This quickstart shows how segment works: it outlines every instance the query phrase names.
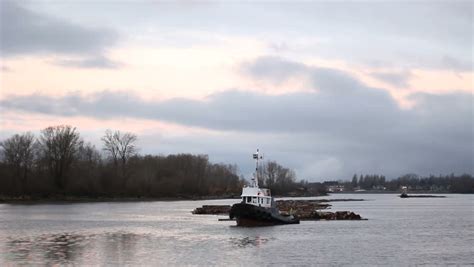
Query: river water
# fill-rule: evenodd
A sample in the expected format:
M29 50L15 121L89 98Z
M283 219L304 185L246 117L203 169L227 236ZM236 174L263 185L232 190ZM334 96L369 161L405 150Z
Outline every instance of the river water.
M70 204L0 205L0 265L140 265L169 266L196 265L200 266L215 265L244 265L248 266L263 265L415 265L419 264L438 265L474 265L474 195L462 195L448 194L446 198L419 198L401 199L392 194L337 194L326 198L362 198L368 200L357 202L333 202L331 211L344 210L355 211L368 221L304 221L297 225L290 225L250 228L235 227L235 222L217 222L225 216L205 215L192 215L191 211L196 207L207 204L232 204L239 200L184 201L164 202L115 202Z

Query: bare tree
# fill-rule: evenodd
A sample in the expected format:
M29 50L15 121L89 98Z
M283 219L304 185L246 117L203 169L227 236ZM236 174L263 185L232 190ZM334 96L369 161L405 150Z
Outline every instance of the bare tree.
M76 132L76 128L68 125L59 125L61 126L48 127L41 131L40 143L41 145L41 150L43 158L46 162L51 175L53 176L56 186L62 190L67 183L67 174L75 158L82 143L78 132Z
M28 174L33 165L35 144L33 134L28 132L20 135L16 134L2 142L0 142L0 145L3 149L3 153L4 159L6 163L13 167L14 172L13 174L15 178L19 177L20 181L21 190L25 193L28 178Z
M291 170L282 166L275 161L270 161L263 165L259 170L260 175L263 179L264 185L271 189L276 193L284 193L288 192L294 188L295 184L296 177L295 172Z
M101 138L104 143L104 150L110 155L116 167L120 164L122 171L122 175L124 175L125 177L126 165L130 157L135 156L137 152L137 148L134 143L137 141L137 137L135 134L128 132L123 133L119 131L112 132L110 129L105 131L105 135Z
M270 161L266 164L265 164L263 169L265 180L265 185L269 187L270 188L272 188L276 182L276 176L277 178L279 172L282 167L277 163L274 161Z
M97 150L95 146L88 142L79 147L78 155L79 159L83 162L85 162L91 165L97 165L99 164L101 160L101 156L99 151Z
M76 158L72 167L73 171L70 177L75 179L69 183L68 190L75 192L79 192L83 195L93 195L102 190L100 179L101 153L90 143L83 143L79 148Z

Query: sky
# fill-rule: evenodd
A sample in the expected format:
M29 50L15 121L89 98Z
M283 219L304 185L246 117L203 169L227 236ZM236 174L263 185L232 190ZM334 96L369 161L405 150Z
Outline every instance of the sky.
M473 1L260 1L152 1L0 0L0 140L27 130L39 135L39 130L52 125L68 124L76 127L85 140L101 148L100 137L109 129L136 133L141 154L166 154L179 153L207 154L212 162L237 164L241 175L249 176L254 166L251 155L258 147L266 160L273 160L294 170L298 178L310 181L347 180L354 174L382 174L391 179L409 173L429 175L474 173L473 61L474 5Z

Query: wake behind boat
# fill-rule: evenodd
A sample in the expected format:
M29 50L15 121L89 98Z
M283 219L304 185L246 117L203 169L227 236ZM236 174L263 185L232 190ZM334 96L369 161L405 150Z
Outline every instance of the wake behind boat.
M259 151L257 148L257 152L253 154L253 157L256 161L256 170L250 186L244 186L242 192L242 202L232 205L229 215L230 219L236 219L238 226L262 226L284 224L299 224L299 219L290 214L291 215L282 215L279 211L269 189L259 188L258 181L258 167L259 159L264 158L259 155Z

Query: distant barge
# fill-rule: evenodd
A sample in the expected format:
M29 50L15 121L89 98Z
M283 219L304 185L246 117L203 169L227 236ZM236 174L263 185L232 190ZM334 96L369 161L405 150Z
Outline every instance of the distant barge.
M406 186L402 186L402 194L401 192L400 198L445 198L445 196L427 195L408 195L407 190L408 190Z
M401 193L400 198L445 198L446 196L427 195L414 195L402 194Z

